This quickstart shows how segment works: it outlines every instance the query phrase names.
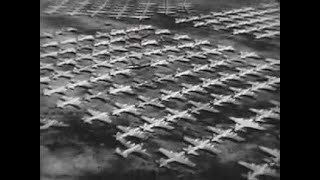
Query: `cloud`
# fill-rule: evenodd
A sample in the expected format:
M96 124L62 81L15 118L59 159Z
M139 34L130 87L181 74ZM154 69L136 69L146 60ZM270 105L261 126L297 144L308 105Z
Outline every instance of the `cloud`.
M40 179L44 180L45 179L51 179L49 178L57 179L69 177L68 178L77 177L89 172L92 173L99 173L103 168L104 172L106 169L112 170L112 161L116 158L114 154L110 151L106 150L96 151L90 148L86 148L80 152L74 149L68 148L56 151L50 151L47 147L40 146Z

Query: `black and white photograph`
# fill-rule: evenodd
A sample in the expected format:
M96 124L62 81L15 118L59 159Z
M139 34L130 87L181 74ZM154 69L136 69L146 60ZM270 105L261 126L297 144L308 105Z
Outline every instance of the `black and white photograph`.
M280 0L40 0L40 180L280 180Z

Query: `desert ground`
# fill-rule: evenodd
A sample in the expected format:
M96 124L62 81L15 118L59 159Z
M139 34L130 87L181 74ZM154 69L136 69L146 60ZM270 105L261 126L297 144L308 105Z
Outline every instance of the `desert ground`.
M256 179L280 179L280 2L270 0L92 0L40 0L40 180L67 179L91 180L100 179L153 179L157 180L190 179L204 180L211 179L221 180Z

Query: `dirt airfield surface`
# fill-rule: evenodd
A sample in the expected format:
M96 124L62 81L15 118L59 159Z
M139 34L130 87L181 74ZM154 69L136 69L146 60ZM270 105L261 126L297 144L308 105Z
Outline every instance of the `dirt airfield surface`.
M233 35L228 31L214 31L209 28L197 28L190 24L177 24L173 16L155 13L149 20L139 21L126 18L120 19L105 17L73 16L61 14L44 14L50 4L63 1L40 0L40 176L40 180L67 179L91 180L100 179L148 179L165 180L169 179L230 180L247 179L248 169L238 164L242 161L257 164L271 163L264 160L273 157L258 149L262 147L280 150L280 38L256 40L249 35ZM181 152L191 144L185 141L185 137L191 137L195 139L212 139L218 134L208 131L208 127L234 131L243 141L227 138L219 143L213 143L220 153L198 150L198 155L186 154L187 158L197 166L193 167L173 162L166 167L159 167L159 160L167 158L158 149L163 148L175 152ZM276 3L270 0L197 0L193 5L196 14L206 14L247 7L258 7L263 3ZM165 119L174 129L157 128L142 133L147 138L127 137L125 142L116 138L116 134L121 131L118 126L143 129L145 122L142 117L161 119L170 116L174 116L176 112L188 112L183 116L171 120ZM236 123L230 117L246 118L257 117L259 113L254 113L251 109L267 110L272 109L279 109L276 118L268 117L258 122L265 130L252 129L236 130ZM141 153L134 153L125 158L115 152L117 148L124 150L127 142L142 144L148 155ZM90 109L109 113L111 123L100 121L84 122ZM225 103L213 108L218 112L212 112L204 110L194 111L196 108L192 102L204 103L212 103L230 96ZM109 35L115 30L127 30L142 25L152 25L150 29L116 35ZM60 100L66 98L80 98L81 103L74 106L67 106L56 107ZM45 128L44 120L49 119L61 122L67 126ZM280 175L280 163L269 165ZM280 179L280 176L272 177L261 175L258 179ZM131 91L116 91L118 87L131 87ZM164 108L146 105L153 100ZM220 79L223 84L216 85L209 80ZM176 40L177 35L186 35L190 38ZM64 90L54 93L44 93L64 87ZM106 74L110 74L106 79L93 81ZM134 105L134 110L126 111L122 109ZM163 50L170 47L178 47L178 50ZM158 43L148 45L148 40L154 40ZM179 98L169 96L178 91ZM171 60L159 65L162 60L175 59L179 60ZM242 76L245 69L253 71ZM167 28L171 33L158 32ZM248 89L249 95L239 95ZM124 113L113 114L120 108ZM107 39L100 33L109 33ZM77 42L64 43L75 38ZM149 97L144 103L140 97ZM96 45L103 44L106 39L109 45ZM193 75L179 75L186 72ZM198 85L199 89L189 90ZM184 47L190 43L193 47ZM84 84L72 86L78 82ZM122 61L123 55L128 60ZM219 66L218 61L225 62ZM240 80L232 79L241 76ZM233 51L226 48L233 47ZM213 53L208 49L215 49ZM114 89L114 94L110 93Z

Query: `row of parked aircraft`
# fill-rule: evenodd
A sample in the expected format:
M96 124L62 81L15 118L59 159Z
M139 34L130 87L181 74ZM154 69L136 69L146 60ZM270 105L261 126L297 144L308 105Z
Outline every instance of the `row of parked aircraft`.
M276 7L263 9L259 9L251 7L244 7L244 8L228 10L220 12L212 12L209 14L204 15L202 14L197 16L193 16L182 18L176 18L176 22L177 24L193 22L199 22L199 21L215 19L215 18L219 20L219 22L224 21L224 19L237 20L244 20L252 18L257 18L267 16L276 13L280 11L279 8Z
M210 153L217 154L221 152L217 147L217 143L222 143L226 139L232 139L238 141L244 141L244 138L237 135L237 127L224 130L214 127L209 126L208 131L213 133L212 139L194 139L186 136L183 138L185 142L189 144L187 147L183 148L183 151L179 152L175 152L162 148L159 149L159 153L160 152L167 157L167 159L161 158L158 162L160 167L169 167L169 164L175 162L186 166L193 167L197 166L191 161L187 157L187 155L191 155L198 156L200 151L206 151ZM142 148L142 144L131 144L127 145L127 141L123 138L130 136L135 137L141 139L146 139L146 136L144 132L154 132L147 127L146 129L147 123L137 128L132 128L119 126L117 127L125 133L117 133L116 138L128 148L122 151L118 148L116 149L116 153L126 158L132 153L137 153L145 155L149 157L150 155L146 150ZM270 158L265 158L266 162L272 165L278 165L280 162L280 152L277 150L264 147L260 147L261 151L262 151L272 157ZM239 162L239 164L252 169L254 173L247 176L252 177L256 177L260 175L268 175L264 173L270 172L267 167L261 166L255 166L255 167L250 164L243 162ZM243 128L248 128L261 130L265 130L265 128L262 128L254 122L250 120L241 119L233 119ZM162 119L148 118L144 117L145 120L151 125L155 123L164 123L160 127L171 131L174 127L167 124L167 122ZM260 170L261 172L254 172Z
M151 103L158 101L157 107L163 107L163 104L161 102L170 100L171 99L175 99L183 101L186 99L185 95L189 95L192 93L197 93L202 94L207 92L205 88L215 85L226 85L226 82L230 80L240 80L243 76L255 74L253 70L259 70L269 68L271 68L267 66L263 65L253 69L246 69L237 74L224 74L222 73L220 78L216 79L203 79L203 83L199 85L194 85L182 84L182 88L181 91L172 92L162 90L160 98L156 98L156 100L149 100L142 103L145 105L155 105L155 103ZM233 91L237 93L233 96L224 96L212 94L215 99L212 103L215 106L221 106L227 103L239 104L238 100L245 96L253 98L255 97L255 93L264 90L275 90L273 86L280 83L280 78L269 77L268 81L260 83L258 82L252 83L253 87L246 89L229 88ZM89 80L85 80L77 82L73 82L65 86L60 87L52 89L44 89L44 95L49 96L53 94L58 93L62 94L66 91L70 89L72 90L78 87L83 87L89 89L91 88L93 83L100 81L105 81L112 82L111 78L113 74L114 75L120 74L116 71ZM130 94L134 94L132 86L117 85L113 85L115 86L110 88L107 94L112 95L116 95L122 93ZM75 107L80 105L81 99L79 98L69 98L65 97L60 102L59 100L56 107L63 108L70 105ZM39 78L42 83L49 81L48 78ZM58 77L69 77L64 72ZM205 109L209 106L202 105L201 107ZM218 110L212 108L210 111L214 112ZM171 76L169 75L174 82L175 76ZM163 79L161 81L165 80L163 76L158 77ZM198 111L192 111L196 113Z
M189 13L187 14L194 12L193 5L191 2L181 1L183 2L175 1L174 3L170 1L162 1L154 2L150 1L144 2L138 2L133 4L129 1L122 1L114 3L109 1L99 2L94 2L87 0L83 2L78 3L72 2L68 2L68 0L64 0L57 4L52 4L43 12L46 14L61 14L73 16L87 16L91 17L102 16L106 16L117 19L126 18L136 19L140 21L144 20L149 19L155 14L175 15L176 16L180 14Z

